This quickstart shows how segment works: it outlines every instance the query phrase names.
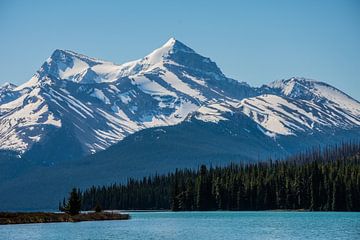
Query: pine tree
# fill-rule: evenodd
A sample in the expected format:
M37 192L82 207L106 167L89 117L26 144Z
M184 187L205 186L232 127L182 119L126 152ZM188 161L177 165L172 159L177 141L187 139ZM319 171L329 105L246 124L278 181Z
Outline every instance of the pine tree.
M185 203L185 210L189 211L194 210L194 189L192 180L189 178L186 183Z
M311 196L310 209L314 211L319 210L320 204L319 188L320 186L320 175L318 166L317 162L314 162L312 165L312 171L310 183L311 192Z
M79 214L79 213L81 209L81 202L79 190L78 190L75 188L73 188L71 192L69 197L68 202L65 209L67 213L68 213L71 215L75 215Z
M178 177L178 173L176 170L175 177L175 178L172 190L172 195L171 210L174 211L179 211L180 209L179 194Z
M98 213L102 212L102 208L99 202L98 201L94 209L96 213Z
M202 165L200 168L200 174L197 180L197 196L196 205L198 210L203 211L212 209L213 197L211 193L211 180L210 182L207 175L208 173L206 166Z

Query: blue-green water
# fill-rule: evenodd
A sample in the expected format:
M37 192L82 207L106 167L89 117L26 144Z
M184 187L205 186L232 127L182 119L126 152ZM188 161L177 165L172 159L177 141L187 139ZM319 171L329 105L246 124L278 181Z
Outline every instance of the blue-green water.
M27 239L40 240L76 240L80 239L93 240L124 239L129 240L162 239L184 240L241 239L249 240L254 239L264 240L269 239L292 239L319 240L324 239L328 240L337 239L360 239L360 213L337 213L329 212L325 213L313 212L266 212L183 212L179 213L165 212L143 212L131 213L132 219L127 221L106 221L71 223L31 224L7 225L0 226L0 240L22 240Z

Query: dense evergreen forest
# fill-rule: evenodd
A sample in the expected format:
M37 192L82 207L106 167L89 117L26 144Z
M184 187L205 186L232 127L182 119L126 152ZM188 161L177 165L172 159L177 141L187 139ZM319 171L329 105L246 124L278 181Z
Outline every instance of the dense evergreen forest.
M174 211L213 210L259 210L282 209L303 209L315 211L360 211L360 143L344 143L340 145L306 152L281 161L270 161L258 163L234 164L224 167L212 167L200 166L198 170L178 170L166 175L156 175L138 180L130 178L126 184L114 184L110 186L92 187L82 192L82 209L87 210L92 209L99 203L103 209L146 209L151 210L170 209Z

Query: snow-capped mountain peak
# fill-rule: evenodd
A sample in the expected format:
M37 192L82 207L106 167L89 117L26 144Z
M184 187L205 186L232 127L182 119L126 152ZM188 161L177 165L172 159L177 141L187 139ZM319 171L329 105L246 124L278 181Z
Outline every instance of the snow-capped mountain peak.
M360 103L328 84L303 78L294 78L274 82L259 88L253 88L248 85L226 77L212 60L199 54L178 40L170 38L166 43L143 58L122 64L117 64L93 58L67 50L56 49L29 81L18 87L9 84L0 88L0 145L0 149L26 152L38 143L49 143L51 138L77 145L84 154L92 153L105 149L131 134L147 128L175 125L187 120L197 120L217 124L221 121L233 121L231 116L238 114L247 118L259 127L265 135L270 137L296 135L300 132L323 131L328 128L350 129L355 126L360 126Z
M13 91L17 86L14 84L7 82L4 83L4 84L0 86L0 105L6 103L10 101L18 96L18 94L13 92Z
M191 53L195 53L195 51L180 41L172 37L163 45L160 48L156 49L146 57L149 57L153 55L160 55L163 57L165 57L169 55L180 51L185 52Z
M317 81L310 79L295 77L289 79L277 80L269 84L262 86L265 88L269 88L278 92L286 96L293 97L313 97L313 89L314 83L318 82Z
M129 77L141 74L149 73L167 68L178 67L182 67L184 71L190 72L191 71L201 72L205 77L217 79L221 79L226 78L214 62L209 59L198 54L192 49L174 38L170 38L166 43L143 58L138 60L133 61L122 64L118 64L93 58L68 50L64 50L56 49L31 79L26 83L18 87L18 91L25 88L31 88L45 82L45 80L49 80L49 76L52 81L63 80L84 84L88 84L109 82L113 82L125 77Z
M90 66L92 66L98 64L104 63L106 61L104 61L89 57L85 55L69 50L56 49L52 54L50 58L46 61L49 62L51 62L52 61L59 64L60 63L64 63L65 65L69 65L73 64L73 61L77 59L78 60L80 60L86 63Z
M275 81L269 84L264 86L265 92L272 93L276 93L288 97L311 101L319 102L324 103L330 103L335 105L339 108L344 108L355 115L360 114L359 102L338 89L326 83L310 79L302 78L291 78L291 79Z
M275 81L260 88L261 95L252 98L244 99L239 106L242 111L266 130L272 133L283 135L296 135L297 132L302 132L321 131L325 128L336 128L349 129L360 124L360 103L336 88L326 83L314 80L303 78L295 78Z
M76 82L80 82L84 80L84 83L89 83L100 82L108 79L104 78L101 78L100 73L98 77L92 77L92 81L88 81L88 78L84 78L87 72L91 72L97 74L96 70L98 66L106 66L110 67L113 65L111 62L107 62L99 60L80 54L67 50L62 50L56 49L49 59L46 61L38 72L40 78L49 75L58 79L67 80Z
M17 87L16 85L8 82L6 82L0 86L0 92L3 88L3 90L7 89L5 90L12 90Z
M192 49L174 38L170 38L166 43L143 58L132 62L126 63L121 65L122 69L126 69L128 73L128 76L142 73L150 72L156 69L163 69L164 67L171 68L171 66L175 66L185 68L189 71L201 71L205 74L207 74L212 77L221 78L225 77L221 71L216 64L208 58L201 55L197 53Z
M215 117L226 111L242 98L253 94L251 87L226 78L213 61L200 55L179 41L172 38L162 46L141 59L122 64L117 64L93 58L67 50L56 49L29 81L12 90L7 90L6 97L0 99L0 125L7 126L0 129L1 136L0 143L8 149L17 149L23 152L31 148L34 143L41 142L52 132L63 131L60 129L71 129L72 139L78 139L83 150L87 153L105 149L128 135L145 128L178 124L183 121L202 106L208 104L215 106L226 106L220 108L212 107L213 110L203 116L202 119L226 119L221 117ZM24 126L18 122L29 121L28 125ZM9 145L9 138L14 140ZM31 138L25 137L31 134Z

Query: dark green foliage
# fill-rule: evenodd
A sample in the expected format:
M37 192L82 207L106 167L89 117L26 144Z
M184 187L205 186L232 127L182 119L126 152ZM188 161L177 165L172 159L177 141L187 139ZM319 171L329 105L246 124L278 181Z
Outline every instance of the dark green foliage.
M173 187L171 193L171 210L174 211L179 211L180 209L180 205L182 204L183 200L183 194L180 195L179 185L178 178L178 172L177 169L175 173Z
M67 213L71 215L78 215L81 209L81 194L79 190L75 188L73 188L71 192L68 200L66 204L65 203L65 199L63 200L63 204L59 203L59 210Z
M195 195L196 193L196 204L195 208L200 211L209 210L215 209L214 204L214 196L212 186L212 176L207 170L206 166L202 165L200 168L200 172L197 175L195 186L196 188ZM188 209L183 209L186 210Z
M92 209L98 201L105 209L170 209L174 211L195 210L255 210L278 209L308 209L314 211L360 211L360 144L342 144L341 146L319 150L314 150L307 153L298 155L284 161L271 161L262 163L242 164L232 164L226 167L207 168L204 164L196 171L187 169L161 176L157 175L138 180L130 179L126 184L98 187L92 187L84 191L82 195L82 204L84 210Z
M81 204L80 191L75 188L73 188L72 193L71 191L70 196L67 205L67 210L70 215L74 215L79 214L79 213L81 209Z
M97 203L94 210L96 211L94 212L100 213L98 212L102 212L102 208L100 204L101 203Z

